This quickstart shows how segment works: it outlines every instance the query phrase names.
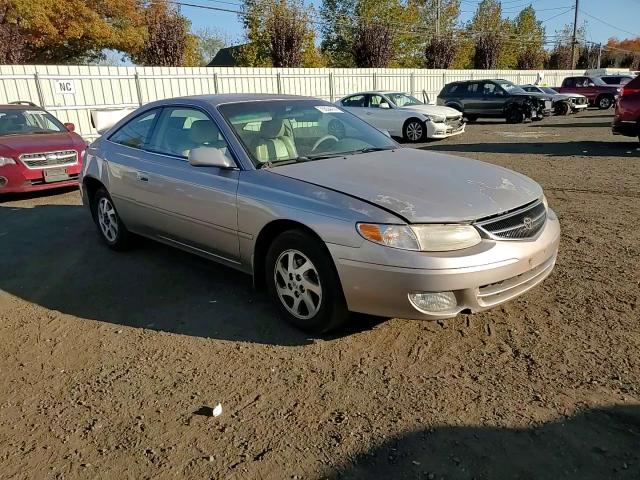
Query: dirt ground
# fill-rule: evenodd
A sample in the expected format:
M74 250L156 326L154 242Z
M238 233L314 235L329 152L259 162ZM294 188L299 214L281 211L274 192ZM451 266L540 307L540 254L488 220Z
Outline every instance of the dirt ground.
M232 479L579 479L640 478L640 142L610 135L611 112L591 111L522 126L491 122L469 125L466 134L423 147L497 163L531 176L542 185L564 228L557 268L543 284L522 297L492 311L435 323L356 316L349 329L329 338L309 338L278 320L263 294L252 291L250 277L148 241L121 255L102 246L76 191L14 197L0 204L0 479L143 479L147 478ZM209 416L219 401L223 415Z

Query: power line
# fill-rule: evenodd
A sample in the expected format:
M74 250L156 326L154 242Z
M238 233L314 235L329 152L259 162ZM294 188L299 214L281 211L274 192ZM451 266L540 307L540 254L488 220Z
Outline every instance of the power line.
M614 25L599 18L588 13L581 9L580 8L580 12L587 16L608 26L615 29L633 36L636 37L640 37L640 34L628 31L620 28L615 25Z

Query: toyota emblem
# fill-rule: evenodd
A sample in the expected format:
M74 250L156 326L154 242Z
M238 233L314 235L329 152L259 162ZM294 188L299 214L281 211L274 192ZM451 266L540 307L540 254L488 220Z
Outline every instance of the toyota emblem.
M533 220L529 217L524 217L523 222L524 228L527 230L531 230L533 227Z

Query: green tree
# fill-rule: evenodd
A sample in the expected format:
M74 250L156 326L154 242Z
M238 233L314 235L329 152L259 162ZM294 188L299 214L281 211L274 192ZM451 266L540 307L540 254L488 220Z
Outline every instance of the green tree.
M521 11L515 20L513 29L518 47L516 62L516 67L519 69L531 70L542 69L547 55L544 48L545 36L545 30L541 21L537 20L535 9L530 5Z
M230 43L227 37L220 31L205 27L196 31L194 34L198 59L200 66L206 66L213 59L220 49L227 47Z
M572 25L566 25L556 31L556 40L553 48L549 55L548 61L546 66L550 69L572 69L571 49L573 28ZM577 29L576 37L578 42L583 42L586 34L586 24L584 24ZM575 49L578 50L578 44Z

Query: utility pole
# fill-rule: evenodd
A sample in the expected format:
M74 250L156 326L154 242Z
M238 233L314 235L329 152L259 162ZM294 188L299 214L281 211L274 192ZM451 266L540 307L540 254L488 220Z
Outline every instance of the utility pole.
M597 46L599 47L598 51L597 62L597 69L600 69L601 65L602 48L602 44L601 43Z
M576 47L577 39L576 41L577 29L578 14L579 4L579 0L575 0L574 21L573 25L573 29L571 49L571 70L575 69L576 61L575 55L576 51Z
M441 0L437 0L436 3L436 38L438 38L439 40L440 34L440 27L441 7Z

